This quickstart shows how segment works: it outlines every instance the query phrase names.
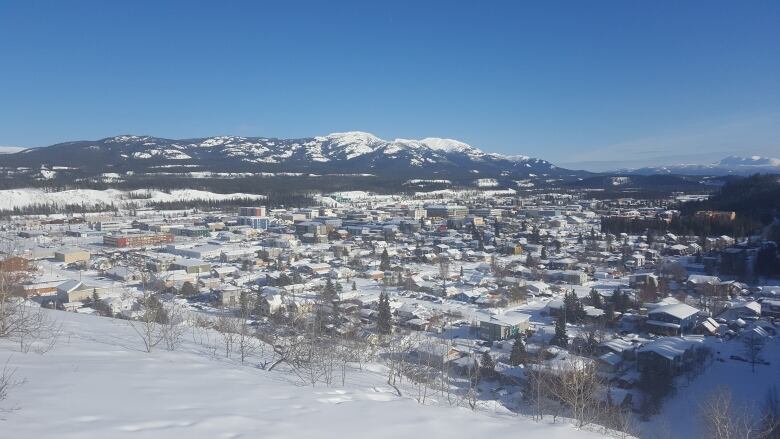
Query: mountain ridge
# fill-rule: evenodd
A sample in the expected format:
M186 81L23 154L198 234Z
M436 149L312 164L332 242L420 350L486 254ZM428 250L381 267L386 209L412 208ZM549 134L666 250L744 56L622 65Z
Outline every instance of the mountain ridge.
M510 179L544 178L573 178L584 173L560 168L544 160L521 155L510 156L487 152L458 140L434 137L386 140L363 131L346 131L311 137L286 139L270 137L218 136L181 139L172 139L143 135L124 134L96 140L72 141L3 155L0 159L0 168L6 175L23 173L27 170L39 170L35 178L51 179L58 175L68 174L72 177L87 178L108 174L121 176L138 174L233 173L340 175L362 175L385 176L401 179L430 177L456 179L501 178Z

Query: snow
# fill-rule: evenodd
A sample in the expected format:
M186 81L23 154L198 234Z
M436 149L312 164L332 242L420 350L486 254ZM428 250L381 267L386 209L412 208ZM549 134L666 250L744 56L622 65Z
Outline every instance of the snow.
M362 371L350 370L345 386L302 386L290 372L280 369L269 372L215 355L188 337L177 351L156 350L151 353L143 352L140 339L125 321L71 313L47 311L62 327L62 333L54 349L45 354L19 353L16 343L0 339L0 360L17 369L17 377L27 381L13 390L7 402L19 409L7 414L2 426L3 438L166 438L173 439L258 437L281 438L378 438L423 437L433 438L514 437L521 431L524 438L597 438L600 434L577 430L564 422L536 422L507 413L487 413L433 404L422 406L409 397L399 397L385 384L384 366L370 364Z
M103 190L79 189L56 192L49 192L36 188L0 190L0 210L10 210L40 204L61 206L79 204L93 205L100 204L119 204L129 201L139 204L143 204L147 202L163 202L187 200L222 200L238 198L249 198L262 199L261 195L239 193L221 194L205 191L187 189L183 190L173 190L168 193L157 190L134 191L137 193L147 194L150 198L129 200L130 192L113 189Z
M24 150L27 148L22 147L4 146L0 146L0 154L11 154L19 152Z
M440 150L450 152L468 152L475 151L476 149L465 143L456 140L440 138L425 138L419 141L419 142L429 148L436 150Z
M642 437L664 437L666 432L674 432L673 437L706 437L698 417L698 411L702 401L720 386L724 386L730 390L737 405L747 405L749 409L759 409L768 388L772 385L780 386L780 380L777 374L777 366L780 362L780 338L775 337L769 340L761 356L772 365L757 365L754 374L749 363L730 359L731 355L745 356L743 346L739 340L725 341L713 338L706 338L707 344L713 350L716 360L706 366L705 371L688 384L684 378L678 379L678 390L676 394L664 402L660 414L652 418L651 421L640 425Z

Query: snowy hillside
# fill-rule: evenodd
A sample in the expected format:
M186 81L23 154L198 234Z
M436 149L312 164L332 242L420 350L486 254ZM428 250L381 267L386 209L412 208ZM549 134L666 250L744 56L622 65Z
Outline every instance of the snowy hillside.
M212 201L248 198L259 199L263 196L251 194L221 194L205 191L188 189L184 190L173 190L169 192L163 192L158 190L124 191L112 189L102 190L80 189L60 191L56 192L33 188L16 189L0 190L0 210L11 210L15 208L22 208L33 205L46 205L60 207L68 205L82 205L86 206L107 205L113 204L120 208L123 203L131 203L141 206L150 202L165 202L195 200L208 200Z
M397 396L384 382L384 376L372 371L381 367L368 365L361 371L351 371L345 386L305 386L284 370L269 372L215 355L192 341L188 332L185 343L175 352L160 349L146 354L139 339L126 321L60 312L49 312L62 326L62 333L54 349L45 354L19 353L17 344L0 339L0 362L7 362L26 382L13 390L7 404L19 409L6 414L6 421L0 421L0 436L7 438L134 438L334 438L388 438L411 437L437 438L514 437L554 439L602 437L594 433L579 431L565 423L535 422L506 413L474 413L468 409L419 404L410 398Z

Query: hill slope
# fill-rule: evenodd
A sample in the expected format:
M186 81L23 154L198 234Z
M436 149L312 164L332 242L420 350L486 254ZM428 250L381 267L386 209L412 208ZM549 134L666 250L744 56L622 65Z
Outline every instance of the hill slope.
M159 349L149 354L142 352L142 342L125 321L61 312L51 312L51 317L59 320L63 327L63 333L54 349L44 355L19 353L17 345L0 339L0 361L8 361L27 382L13 390L9 402L19 408L0 422L3 437L16 438L210 438L262 437L283 438L383 438L416 437L438 438L511 437L521 431L524 438L595 438L601 435L579 431L566 424L535 423L509 414L485 414L457 408L418 404L410 398L400 398L384 384L384 375L368 370L350 372L346 386L301 386L294 376L282 370L269 372L216 356L190 340L174 353ZM382 370L379 365L367 369Z

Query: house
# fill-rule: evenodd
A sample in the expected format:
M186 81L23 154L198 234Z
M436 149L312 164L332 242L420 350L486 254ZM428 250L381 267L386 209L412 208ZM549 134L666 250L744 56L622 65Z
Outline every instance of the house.
M434 367L441 367L448 363L461 357L462 353L453 347L443 342L428 341L421 344L414 348L409 355L411 361L418 364Z
M694 291L700 294L711 295L716 294L718 285L721 285L721 280L716 276L712 276L692 274L688 278L686 282L686 286L689 290Z
M489 319L483 319L479 321L479 329L480 337L488 341L503 340L513 337L517 334L525 331L529 328L530 315L517 312L512 311L495 315L491 315Z
M663 337L645 344L637 350L637 368L641 373L645 368L656 367L663 365L668 368L674 373L678 373L687 365L695 361L696 357L696 350L703 348L703 337L699 336L687 336L685 337Z
M699 323L694 329L694 333L700 335L716 336L720 335L720 326L713 318L709 317Z
M538 281L536 282L528 282L526 285L528 292L534 295L546 295L550 294L550 286L544 282Z
M574 270L549 270L546 274L546 278L551 281L560 281L568 284L577 285L583 285L588 282L588 277L586 273L582 271Z
M33 278L26 284L21 286L26 296L39 296L52 295L57 293L57 287L61 284L68 280L56 275L50 275L44 274Z
M99 297L103 296L110 291L110 288L87 285L77 280L69 280L57 286L57 292L58 300L68 303L84 301L96 295Z
M692 331L697 322L697 317L699 310L689 305L680 303L658 307L648 313L648 318L645 323L649 332L660 334L673 335L680 335L686 332Z
M743 302L728 303L730 306L717 315L718 318L722 318L728 321L731 321L739 319L746 320L754 320L760 318L762 314L762 305L756 301L747 301Z
M233 308L239 307L241 300L241 295L244 289L231 285L224 285L218 290L220 304L224 307Z
M765 299L761 301L761 311L763 316L769 317L780 318L780 299Z
M652 287L657 288L659 284L658 277L653 273L637 273L629 276L629 287L633 288Z
M141 278L141 274L138 270L134 269L124 266L117 266L106 270L104 274L108 277L117 280L126 282L129 281L139 280Z

